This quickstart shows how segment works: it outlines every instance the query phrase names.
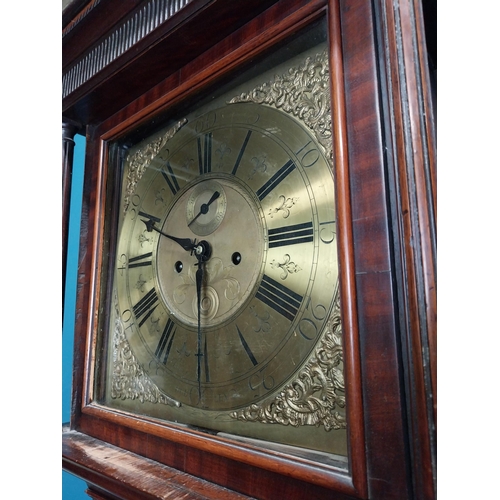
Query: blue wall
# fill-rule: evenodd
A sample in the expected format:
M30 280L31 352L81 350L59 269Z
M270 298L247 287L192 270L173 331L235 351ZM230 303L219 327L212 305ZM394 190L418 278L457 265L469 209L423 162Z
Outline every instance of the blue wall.
M70 421L70 411L71 397L73 345L77 274L80 221L84 166L85 138L78 134L75 138L74 160L72 182L68 254L65 305L65 315L63 324L62 345L62 424ZM62 471L62 500L88 500L91 498L85 494L86 483L69 473Z

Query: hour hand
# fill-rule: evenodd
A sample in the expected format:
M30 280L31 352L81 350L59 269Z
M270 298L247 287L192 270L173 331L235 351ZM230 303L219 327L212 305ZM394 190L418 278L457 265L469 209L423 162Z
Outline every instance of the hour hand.
M155 226L155 221L152 219L145 220L141 219L145 224L148 232L155 231L164 236L174 241L180 245L184 250L189 251L193 251L197 246L195 241L188 238L178 238L167 234L162 231Z

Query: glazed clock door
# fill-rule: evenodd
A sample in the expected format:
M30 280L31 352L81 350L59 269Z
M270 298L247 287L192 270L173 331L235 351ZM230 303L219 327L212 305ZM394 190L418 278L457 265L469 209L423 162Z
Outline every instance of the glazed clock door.
M270 82L270 57L260 63L261 76L252 68L253 76L242 88L227 90L209 103L186 108L182 117L127 149L123 170L118 215L109 322L103 325L103 343L109 348L100 388L104 405L216 432L296 446L298 456L313 448L344 462L347 453L345 403L343 380L335 188L330 137L328 57L325 42L318 43L326 26L317 23L294 41L308 48L277 68L282 73ZM288 106L283 106L266 88L279 89Z

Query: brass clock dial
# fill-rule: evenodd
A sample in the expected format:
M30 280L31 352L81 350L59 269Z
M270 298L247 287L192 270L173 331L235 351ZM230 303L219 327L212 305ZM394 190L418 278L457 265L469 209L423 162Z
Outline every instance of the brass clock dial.
M229 90L189 111L180 120L136 143L125 157L111 298L108 359L103 403L116 409L247 438L254 438L346 455L341 333L338 288L339 278L327 55L323 49L308 49L309 57L296 57L294 68L285 63L281 78L269 85L270 72Z
M237 103L223 106L200 117L192 126L184 125L163 147L137 182L130 207L124 219L117 249L126 265L117 282L119 307L132 349L140 363L160 390L181 404L209 410L234 410L259 401L283 385L297 370L312 351L333 308L337 272L335 247L332 243L335 227L333 174L315 136L292 117L274 108L253 103ZM198 329L198 301L196 273L200 265L204 268L200 300L200 333ZM202 241L210 250L204 263L196 257L196 247ZM185 246L169 236L193 243ZM196 367L201 357L201 375ZM151 224L160 231L151 231Z

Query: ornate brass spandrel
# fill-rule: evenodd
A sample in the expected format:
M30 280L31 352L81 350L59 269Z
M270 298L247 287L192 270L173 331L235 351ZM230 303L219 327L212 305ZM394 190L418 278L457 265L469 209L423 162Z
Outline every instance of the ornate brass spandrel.
M122 322L117 315L114 325L113 342L113 368L111 380L111 389L110 394L113 399L124 399L138 400L142 403L147 402L180 407L181 403L174 400L166 395L154 384L138 362L132 351L128 342Z
M270 81L258 86L248 93L242 93L229 101L229 103L246 102L252 102L273 106L297 117L314 132L325 152L326 156L329 160L333 160L332 145L331 106L328 55L327 50L312 57L308 57L297 67L292 67L285 73L281 75L275 75L274 80Z
M128 158L129 163L126 181L123 212L126 213L128 209L131 197L133 196L137 184L152 161L158 154L163 147L178 131L182 127L187 123L187 119L185 118L178 122L161 136L139 149Z
M293 381L287 384L276 396L231 413L231 417L240 421L278 424L296 427L307 425L322 426L327 431L346 428L346 419L337 409L345 407L345 389L342 365L342 331L339 296L337 295L336 303L332 313L327 323L321 340L315 350L314 354L296 376Z

